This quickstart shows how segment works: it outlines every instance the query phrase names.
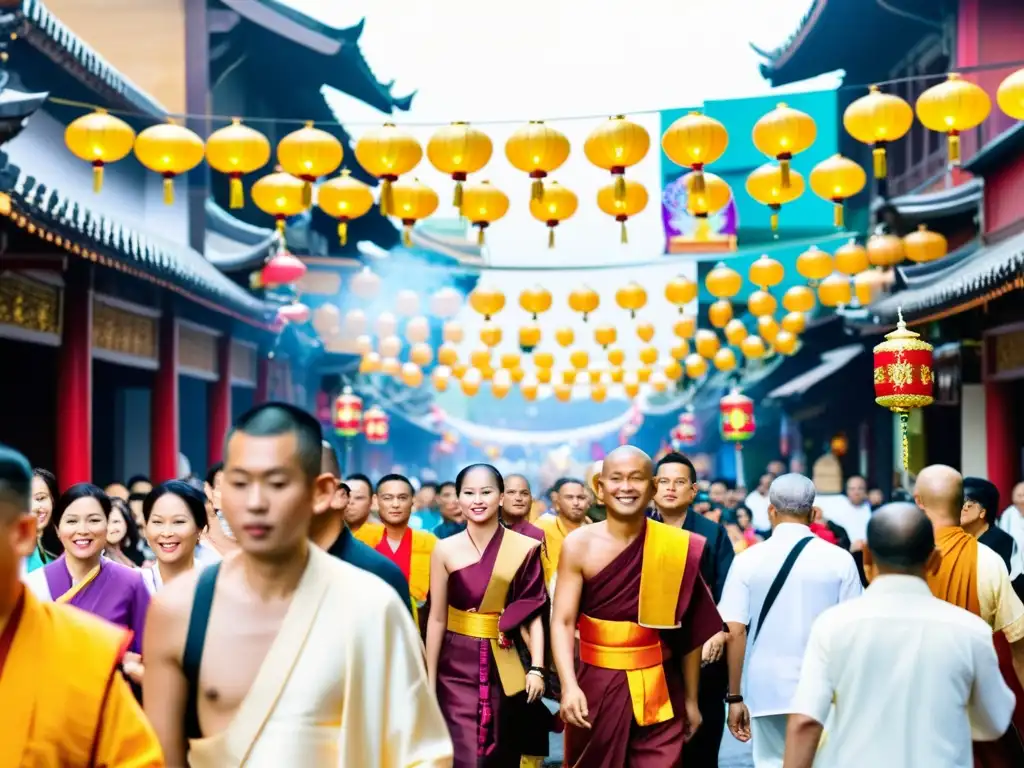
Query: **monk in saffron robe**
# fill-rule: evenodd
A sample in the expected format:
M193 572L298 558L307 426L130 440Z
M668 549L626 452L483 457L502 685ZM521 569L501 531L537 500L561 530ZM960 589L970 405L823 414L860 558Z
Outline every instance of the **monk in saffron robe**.
M186 574L168 583L151 604L145 641L144 703L170 765L197 768L410 768L451 766L452 748L438 705L428 686L420 639L407 609L385 581L322 551L308 540L312 517L328 508L337 483L331 473L321 473L321 430L315 418L291 405L271 403L250 410L234 427L227 441L223 510L239 542L240 552L198 574Z
M981 617L993 629L995 646L1005 681L1014 693L1017 701L1011 727L1001 739L993 742L974 742L975 768L1007 768L1024 765L1024 687L1024 605L1013 590L1005 565L1000 556L959 527L963 502L963 479L959 472L949 466L933 465L920 471L915 488L915 501L933 523L937 547L943 557L939 569L927 579L934 595Z
M563 543L552 624L552 649L562 686L561 714L566 723L566 764L578 768L672 768L680 765L683 743L701 724L697 700L702 646L722 628L722 620L699 570L705 540L690 532L646 519L645 511L654 493L651 459L633 446L622 446L605 457L600 482L607 519L575 531ZM580 661L578 670L574 668L574 628L579 625Z
M537 519L536 525L544 531L544 546L542 550L542 562L549 593L553 595L554 580L558 570L558 565L564 540L571 532L584 525L590 504L590 499L582 480L571 478L560 478L553 486L551 494L555 515L546 515Z
M36 544L36 517L29 512L32 470L22 455L0 445L0 710L0 766L109 766L147 768L165 765L158 741L118 668L133 633L71 606L38 600L17 578L22 559L30 556Z
M525 749L529 726L517 718L509 718L506 710L511 698L525 693L528 704L538 703L545 688L543 617L548 607L539 555L539 542L501 527L498 518L503 488L502 476L490 465L474 465L461 471L456 483L468 529L439 543L433 554L430 616L427 631L427 669L455 746L456 768L518 768ZM512 641L524 629L523 636L529 648L529 670L525 670Z

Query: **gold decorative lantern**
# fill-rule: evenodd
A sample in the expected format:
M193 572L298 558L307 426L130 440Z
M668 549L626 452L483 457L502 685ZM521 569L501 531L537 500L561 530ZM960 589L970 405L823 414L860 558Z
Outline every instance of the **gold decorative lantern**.
M649 200L648 192L643 185L635 181L622 179L624 189L619 197L617 184L607 185L599 189L597 195L597 203L600 210L620 223L620 243L625 245L628 241L626 223L628 219L637 215L645 209Z
M215 131L206 140L206 158L212 169L229 176L229 205L231 209L240 209L244 207L244 191L242 183L242 176L260 169L269 161L271 150L269 141L262 133L242 124L238 118L233 118L232 123Z
M578 199L575 193L553 180L544 190L540 199L531 198L530 205L530 211L532 216L539 221L545 223L549 230L548 239L548 247L553 248L555 244L555 228L562 222L574 215L578 207Z
M838 230L844 227L844 201L859 193L866 184L866 173L858 164L839 153L817 164L810 173L809 180L812 189L819 197L834 203L834 224Z
M898 96L881 92L877 85L871 85L868 94L852 102L846 109L843 116L843 124L849 134L856 140L872 147L874 173L875 179L885 179L887 174L886 146L906 135L913 123L913 110L909 104Z
M545 194L545 187L543 179L563 165L570 153L570 144L568 138L561 132L547 125L542 121L531 121L526 125L515 131L507 141L505 147L506 156L511 165L517 169L528 174L533 181L531 188L531 203L541 201Z
M569 295L568 302L570 309L581 314L584 322L588 321L588 316L595 311L596 311L600 304L600 297L598 293L588 286L584 286L574 290Z
M728 134L724 124L695 110L674 121L662 136L662 148L666 155L677 165L690 168L693 173L692 192L703 193L705 188L704 167L722 157L728 145Z
M165 204L170 205L174 203L173 179L193 169L202 162L205 152L203 141L197 134L185 127L172 122L168 122L147 128L139 133L135 141L134 150L136 157L143 166L163 176L163 195Z
M786 189L791 187L792 177L790 163L793 156L809 148L816 140L816 123L809 115L789 107L784 103L779 103L776 108L759 119L753 128L752 139L756 148L764 154L775 159L779 162L781 188Z
M68 125L65 131L65 143L70 151L78 158L92 164L93 168L93 191L99 193L102 188L104 166L122 159L131 152L135 138L135 132L126 122L109 114L106 110L99 109L76 119Z
M347 246L348 222L364 215L373 207L374 199L370 186L352 177L348 169L343 169L340 175L321 184L317 192L317 205L324 213L338 220L338 235L340 246Z
M412 228L418 222L430 216L437 209L439 202L438 195L430 188L415 178L410 181L402 180L394 182L391 187L392 202L388 213L401 219L403 226L403 243L407 248L412 246L411 237Z
M303 193L303 202L307 208L312 204L312 184L318 179L334 172L341 164L344 154L343 147L338 139L326 131L315 127L313 121L307 121L303 127L288 134L279 141L277 148L277 156L278 162L284 170L300 179L304 182Z
M478 172L486 166L492 156L493 144L488 135L464 122L454 122L437 130L428 141L426 151L429 162L439 171L451 177L455 182L453 205L457 208L462 208L464 204L463 183L467 180L468 174Z
M643 126L626 119L624 115L618 115L610 118L592 131L587 138L584 145L584 152L588 160L596 166L610 172L614 178L613 193L614 199L619 202L626 200L627 188L624 176L625 169L637 164L646 156L650 146L650 136Z
M917 117L927 129L948 134L948 158L951 165L960 166L960 134L978 126L986 119L991 109L991 101L985 90L973 83L962 79L958 73L950 72L945 81L929 88L918 97L916 104Z
M381 180L381 189L379 205L381 215L392 215L392 184L401 176L413 170L422 159L423 151L419 143L414 137L390 123L385 123L381 128L369 131L361 136L355 145L354 154L360 165L370 174Z
M803 194L805 187L804 178L792 168L783 174L780 166L773 163L767 163L752 171L746 181L746 190L753 199L769 208L771 215L770 223L772 232L777 236L779 221L779 215L782 205L795 201Z
M474 226L478 229L477 243L481 246L485 244L485 229L498 220L505 216L509 208L509 199L507 195L489 182L485 180L477 184L467 184L464 191L460 185L456 187L456 196L461 198L461 214Z

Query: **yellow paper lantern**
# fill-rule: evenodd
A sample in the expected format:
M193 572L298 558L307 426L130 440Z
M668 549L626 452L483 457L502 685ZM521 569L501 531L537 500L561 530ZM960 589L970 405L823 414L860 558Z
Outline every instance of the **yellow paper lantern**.
M749 281L763 290L766 290L782 282L785 272L782 263L764 253L751 266L748 272Z
M636 333L639 338L646 343L651 341L655 334L655 328L653 324L645 322L637 324L636 329Z
M646 366L642 366L637 369L636 373L638 380L642 383L647 383L650 379L653 372L651 368Z
M741 290L743 282L741 275L723 262L719 262L707 275L705 279L705 286L710 294L716 298L721 299L730 298L736 295Z
M379 350L384 358L396 358L401 354L402 348L402 341L398 336L392 335L387 335L380 339Z
M563 326L556 329L555 334L555 340L561 347L566 348L572 344L575 338L574 332L571 327Z
M438 349L437 354L438 362L442 365L450 367L455 365L458 361L458 354L456 346L449 342L444 342Z
M503 335L501 327L492 322L487 321L482 325L479 335L482 342L489 347L493 348L501 342Z
M684 361L684 366L687 376L692 379L701 379L708 371L707 360L699 354L690 354Z
M797 272L806 279L812 281L822 280L833 272L834 264L831 256L817 247L812 245L809 249L801 253L798 257L796 263Z
M600 304L600 297L598 293L588 286L583 286L572 291L569 296L568 301L570 309L581 314L584 322L586 322L590 313L596 311Z
M572 385L562 383L553 385L553 392L556 398L557 399L562 402L566 402L570 400L572 396Z
M595 342L605 349L617 340L617 330L614 326L608 325L604 325L595 329L594 334Z
M389 211L391 215L400 218L403 224L403 243L407 248L412 246L411 233L413 226L418 222L430 216L437 209L439 202L438 195L429 187L415 178L410 181L402 180L394 182L391 186L392 201Z
M595 402L604 402L607 396L607 387L603 384L599 383L591 384L590 391L591 399Z
M717 370L725 372L731 371L735 369L738 363L734 350L730 347L723 347L717 351L712 360L713 364Z
M478 370L482 370L490 366L492 352L490 348L484 344L475 348L470 354L469 361L471 366Z
M467 371L466 375L461 378L460 387L464 395L471 397L476 395L479 391L482 379L482 376L477 372L475 377L470 377L470 371Z
M708 315L711 325L716 328L724 328L733 318L733 310L731 302L727 299L719 299L711 304L708 309Z
M688 341L683 339L670 349L670 355L673 359L681 361L685 359L690 353L690 347Z
M520 393L526 402L535 400L538 393L538 381L535 377L528 379L524 379L520 385Z
M401 363L397 358L387 357L382 359L381 364L380 371L383 375L395 377L400 375L401 371Z
M592 368L587 371L589 379L592 384L600 383L604 378L604 373L602 369L598 367L599 368Z
M764 154L779 161L781 187L788 190L792 182L790 163L793 156L809 148L816 138L816 124L809 115L789 107L784 103L779 103L776 108L759 119L753 128L752 137L755 147Z
M851 304L852 298L851 282L848 276L838 273L834 273L820 282L818 289L818 299L824 307L834 307Z
M519 299L519 303L522 309L531 314L533 320L537 320L539 315L549 310L552 305L552 297L549 291L545 288L539 285L535 285L534 287L526 289L520 293Z
M647 301L647 294L644 288L634 281L631 281L617 291L615 296L617 305L622 309L629 311L631 318L636 318L636 312L644 307Z
M809 312L813 310L816 303L816 299L813 290L806 286L794 286L787 290L783 297L782 302L783 307L789 312Z
M764 340L760 336L754 335L748 335L741 341L740 346L742 352L747 360L757 360L762 358L767 352L767 347Z
M456 362L451 367L452 376L461 381L467 374L469 367L465 364Z
M780 329L779 325L773 316L762 316L757 319L758 335L766 342L772 343L776 337Z
M446 321L442 328L442 337L445 342L449 342L453 344L461 343L464 337L464 330L459 322L453 320Z
M500 291L487 285L478 285L469 295L469 301L470 305L475 311L483 316L485 320L490 320L492 316L500 312L505 307L505 295Z
M445 366L436 366L432 372L431 377L433 385L438 392L443 392L447 391L450 382L451 374L450 369Z
M163 196L165 204L170 205L174 202L173 178L186 173L201 163L205 153L203 141L197 134L185 127L172 122L168 122L147 128L140 132L136 138L134 146L135 156L144 167L163 176Z
M670 359L663 368L664 375L671 381L677 381L682 378L684 371L682 365L675 359Z
M678 337L682 339L689 339L693 337L696 331L697 325L697 320L695 316L691 315L684 315L677 320L673 326L673 333Z
M668 158L677 165L690 168L694 175L694 189L699 192L704 192L704 167L722 157L728 145L728 133L722 123L697 111L692 111L673 122L662 136L662 148Z
M584 152L588 160L596 166L610 172L614 176L613 192L614 198L619 201L626 200L627 188L624 176L625 169L637 164L647 155L650 145L650 136L643 126L626 119L624 115L617 115L602 123L589 134L584 144Z
M313 121L307 121L303 127L288 134L279 141L277 148L277 158L280 165L285 171L304 181L304 203L308 208L312 202L312 184L318 179L334 172L341 164L344 154L342 145L336 137L326 131L314 127Z
M623 382L625 375L625 370L620 367L613 367L609 373L610 378L613 383L620 384Z
M492 396L497 399L502 399L508 394L511 388L511 377L508 371L500 371L494 373L492 377L491 392Z
M638 356L639 360L646 366L652 366L657 362L659 355L657 348L652 346L645 346L640 349Z
M857 243L855 239L850 239L847 243L839 247L834 254L835 269L844 274L853 276L869 268L870 263L866 249Z
M759 290L751 293L748 299L748 309L753 316L757 317L767 315L773 315L778 307L778 303L774 296L766 291Z
M597 193L597 204L600 210L620 223L620 243L624 244L628 242L626 223L628 219L637 215L646 208L649 198L646 188L640 182L622 180L625 188L621 197L617 196L617 184L608 185L600 188Z
M913 123L913 111L909 104L898 96L881 92L877 86L871 85L868 94L852 102L846 109L843 116L844 126L849 134L856 140L872 147L874 173L875 179L883 179L887 176L886 146L906 135Z
M564 134L540 121L530 121L527 125L517 129L507 141L505 147L506 156L511 165L517 169L528 174L533 181L531 188L531 203L541 201L545 193L545 187L543 179L563 165L570 153L570 142Z
M233 118L232 123L213 132L206 140L206 159L212 169L229 176L229 206L233 209L244 208L244 191L241 176L262 169L270 159L271 148L268 139L260 132L242 124L238 118Z
M710 234L709 217L725 208L733 196L730 186L722 179L716 175L708 172L702 172L701 174L691 173L683 177L682 183L687 191L687 210L689 214L697 219L694 236L699 240L707 240Z
M327 215L338 220L338 236L341 247L347 245L348 223L364 215L372 208L374 201L372 191L368 185L352 177L349 169L343 169L340 175L329 180L320 185L317 191L317 205Z
M859 304L864 307L869 306L880 294L884 289L886 280L884 271L880 269L870 269L860 273L853 278L855 295Z
M525 370L520 366L515 366L517 367L510 368L509 371L511 378L513 382L518 383L522 382L525 376Z
M554 357L552 353L542 351L533 353L532 358L534 364L537 369L551 369L554 364Z
M570 364L578 371L586 369L589 364L589 354L584 350L579 349L571 351L569 358Z
M433 352L429 344L419 342L414 344L410 349L409 357L410 361L421 367L426 367L433 361Z
M610 349L607 355L609 364L613 366L622 366L625 360L625 354L623 350L618 348Z
M437 130L428 141L426 151L429 162L442 173L451 177L455 182L453 205L457 208L464 208L464 197L463 183L467 180L468 174L480 171L488 164L493 152L493 144L488 135L464 122L454 122Z
M789 312L782 318L781 325L782 330L788 331L790 334L798 335L806 329L806 315L800 312Z
M665 288L665 297L668 302L678 308L678 312L682 314L685 306L697 298L698 290L698 286L694 281L682 276L676 276L669 280Z
M773 233L777 233L779 220L779 212L782 206L792 202L802 196L805 186L803 178L799 173L791 169L787 173L788 183L784 183L784 176L780 166L769 162L752 171L746 181L746 189L751 198L769 208L771 212L771 228Z
M274 217L277 229L283 238L286 218L302 213L306 208L303 199L303 182L290 174L278 170L259 179L252 185L251 194L254 204L263 212Z
M908 259L916 263L924 263L937 260L945 256L948 251L948 244L946 239L942 234L929 230L925 224L920 224L918 230L906 235L903 239L905 254Z
M528 353L533 351L539 344L542 336L540 327L535 324L529 324L520 328L518 334L518 342L520 347L523 351Z
M906 257L904 242L900 237L892 234L875 234L868 238L866 245L866 249L871 265L884 268L895 266L903 262Z
M787 356L791 356L796 350L797 344L797 336L793 333L782 328L778 333L773 343L773 346L777 353Z
M623 386L624 392L629 398L635 398L639 392L639 385L638 381L626 381Z
M713 331L706 329L699 329L696 333L694 339L694 347L698 355L707 359L712 359L720 347L720 341L717 334Z
M419 387L423 382L423 373L421 367L414 362L407 362L402 366L401 373L401 379L404 384L411 388Z
M739 345L749 335L746 327L742 320L738 319L732 319L724 326L724 334L729 344L734 345Z
M950 72L945 81L925 90L916 100L916 113L920 122L928 129L948 134L948 155L950 164L957 167L960 163L960 134L979 126L989 115L992 101L983 89L971 82L962 79L958 73Z
M552 377L552 372L551 368L537 368L535 372L538 382L543 384L547 384L551 383Z
M382 366L382 359L379 353L373 352L369 352L363 355L360 363L359 372L365 374L371 374L379 372Z
M109 114L105 109L96 109L95 111L77 118L68 125L65 131L65 144L76 157L93 165L93 191L99 193L102 188L104 166L122 159L131 152L135 138L135 132L126 122Z
M548 239L548 247L553 248L555 244L555 228L562 222L570 218L576 211L578 207L578 199L576 194L556 181L553 181L544 188L543 195L540 199L531 199L530 206L531 215L536 219L546 224L549 230Z
M844 226L843 206L845 201L859 193L865 186L867 178L863 169L855 162L838 153L817 164L810 173L809 182L812 189L818 196L834 204L834 225L840 229Z
M467 184L461 193L461 213L478 231L477 241L480 246L485 245L485 231L491 224L505 216L509 207L509 199L506 194L485 180L479 183ZM457 191L462 188L456 187Z
M997 91L997 102L1001 110L1010 117L1019 120L1024 120L1024 69L1020 69L1006 77L1001 83Z
M371 130L363 134L356 143L354 153L359 164L369 173L381 181L381 187L379 207L382 216L392 215L392 185L401 176L412 171L419 163L423 155L422 147L412 135L390 123L386 123L379 128Z

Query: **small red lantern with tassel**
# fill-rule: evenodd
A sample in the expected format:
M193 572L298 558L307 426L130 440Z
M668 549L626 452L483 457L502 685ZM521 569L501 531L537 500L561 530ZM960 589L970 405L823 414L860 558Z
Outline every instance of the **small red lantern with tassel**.
M359 396L355 395L350 387L345 387L335 401L333 426L338 435L347 438L352 438L360 432L362 427L363 401Z
M722 397L720 401L720 432L723 440L734 443L736 454L736 486L745 486L745 481L742 454L742 443L753 437L756 431L756 425L754 413L754 403L752 399L740 393L738 389L734 389L727 395Z
M368 443L378 445L387 443L389 436L390 421L386 412L378 406L374 405L367 410L364 416L364 433Z

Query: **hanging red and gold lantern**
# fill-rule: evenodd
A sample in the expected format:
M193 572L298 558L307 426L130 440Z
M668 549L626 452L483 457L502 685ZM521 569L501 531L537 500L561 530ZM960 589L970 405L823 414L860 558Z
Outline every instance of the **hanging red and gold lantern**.
M837 229L842 229L844 225L844 202L859 193L866 184L867 177L861 166L840 154L836 154L817 164L812 170L809 177L810 186L816 195L834 204L834 224Z
M98 109L93 112L79 117L69 124L65 131L65 144L76 157L93 165L93 191L99 193L102 188L104 166L121 160L131 152L135 138L135 132L125 121L111 115L105 109Z
M985 90L973 83L962 79L958 73L950 72L945 81L927 89L918 98L916 104L916 114L921 123L930 130L948 134L948 162L954 166L960 166L960 134L978 126L990 115L991 101Z
M777 236L779 221L779 213L783 205L793 202L803 195L805 185L803 177L797 172L791 169L784 175L779 165L772 163L766 163L753 171L748 177L745 184L748 194L756 201L769 208L771 212L770 223L772 232Z
M846 109L843 116L843 124L848 133L856 140L873 147L873 160L874 178L883 179L887 176L886 146L907 134L913 123L913 110L907 102L895 94L882 93L876 85L871 85L868 94L852 102Z
M753 437L756 430L754 403L752 399L733 389L729 394L722 397L719 404L720 418L720 430L722 439L731 442L743 442Z
M486 180L481 182L467 185L461 195L461 214L478 230L477 243L482 247L485 243L485 229L506 215L509 207L509 199L506 194Z
M427 218L437 209L439 202L438 195L430 188L415 178L411 180L402 180L394 182L391 186L391 202L390 215L400 218L403 224L403 244L408 248L412 246L411 236L412 228L417 222Z
M690 411L686 411L680 415L677 427L678 435L678 440L681 446L686 447L690 447L694 445L698 442L698 426L696 417L694 413Z
M816 140L816 124L809 115L789 107L784 103L779 103L776 108L759 119L752 130L752 140L758 150L779 162L781 189L789 189L793 181L790 163L793 156L809 148Z
M345 387L335 400L333 424L335 430L338 435L347 438L355 437L362 429L363 399L354 394L350 387Z
M387 443L389 437L390 427L390 421L388 416L384 410L375 405L367 409L364 418L364 433L368 443L378 445Z
M303 181L278 169L273 173L256 180L251 189L251 195L254 203L261 211L275 218L277 231L283 237L287 218L303 212L306 208L303 198Z
M324 213L338 220L338 235L340 246L347 246L348 222L364 215L373 207L374 199L370 186L352 177L349 169L343 169L340 175L321 184L317 191L317 205Z
M451 177L455 182L453 205L457 208L462 208L464 203L463 183L467 180L468 174L478 172L486 166L492 156L493 144L488 135L464 122L454 122L439 129L433 134L428 142L426 151L429 162L439 171Z
M197 134L185 127L172 122L168 122L147 128L140 132L136 138L134 148L135 156L144 167L163 176L163 198L166 205L174 204L174 178L190 171L202 162L205 152L203 141Z
M279 141L277 148L277 156L278 162L284 170L303 181L303 203L308 208L312 203L312 185L318 179L334 172L341 164L344 154L341 142L334 136L326 131L315 127L313 121L307 121L303 127L288 134Z
M531 188L531 209L533 202L540 202L546 193L543 179L563 165L570 153L570 144L568 138L561 132L547 125L542 121L531 121L526 125L515 131L507 141L505 147L506 156L511 165L517 169L528 174L533 181Z
M934 374L933 369L933 346L921 339L919 334L908 329L899 308L897 328L886 336L884 341L873 348L873 376L876 403L899 415L901 436L903 468L909 470L909 445L907 432L910 410L930 405L933 401Z
M280 250L267 262L260 272L257 282L259 287L291 285L299 281L307 273L307 267L301 260L284 250Z
M212 169L229 176L229 204L231 209L240 209L244 207L244 191L241 179L243 175L257 171L266 165L270 158L271 147L268 139L262 133L242 124L239 118L233 118L232 123L213 132L206 140L206 159Z
M728 133L722 123L697 111L692 111L673 122L662 136L662 148L668 158L677 165L690 168L693 174L692 186L686 186L692 192L703 193L706 187L704 167L722 157L728 145Z
M600 210L620 223L620 244L628 244L628 237L626 223L628 219L637 215L646 208L649 198L648 194L644 186L637 181L623 181L625 188L621 198L617 197L615 185L607 185L599 189L597 195L597 203Z
M618 115L610 118L601 124L588 135L584 145L584 152L588 160L596 166L610 172L614 176L613 198L620 203L626 200L627 188L624 176L625 169L637 164L646 156L650 146L650 136L643 126L626 119L624 115Z
M553 248L555 244L555 228L562 222L570 218L576 211L578 207L578 199L576 194L556 181L552 181L543 191L541 199L530 199L530 211L532 216L539 221L545 223L549 230L548 239L548 247Z
M411 135L390 123L385 123L381 128L372 130L362 135L356 143L354 153L359 164L370 174L381 180L381 189L379 205L381 215L392 215L392 185L401 176L413 170L422 159L423 151L418 141Z

